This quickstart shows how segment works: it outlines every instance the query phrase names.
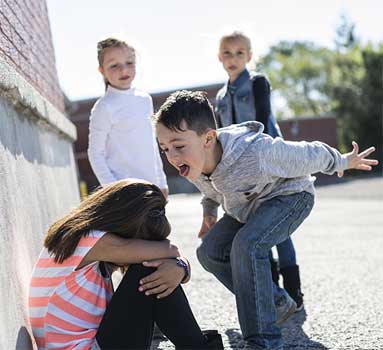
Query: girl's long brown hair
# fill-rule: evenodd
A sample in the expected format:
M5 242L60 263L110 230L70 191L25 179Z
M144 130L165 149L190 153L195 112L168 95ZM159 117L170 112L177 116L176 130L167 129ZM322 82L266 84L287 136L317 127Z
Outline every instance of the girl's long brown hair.
M127 180L121 180L98 190L87 198L75 209L52 225L48 230L45 240L44 245L53 256L56 262L61 263L73 254L82 236L88 235L91 230L98 230L112 233L125 238L137 238L149 240L163 240L170 234L170 225L164 213L164 208L166 204L166 199L158 187L150 183Z

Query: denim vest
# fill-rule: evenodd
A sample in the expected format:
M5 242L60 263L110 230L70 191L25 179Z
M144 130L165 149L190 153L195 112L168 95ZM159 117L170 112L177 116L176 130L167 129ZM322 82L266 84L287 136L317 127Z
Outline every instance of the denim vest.
M230 89L228 82L218 91L216 98L216 114L219 126L224 127L233 124L232 106L234 105L236 122L238 124L247 121L253 121L257 119L256 114L253 87L253 79L255 75L254 73L249 73L246 68L239 76L233 84L235 87L234 93L230 93L229 89ZM273 137L282 137L279 127L272 113L270 113L268 121L268 134Z

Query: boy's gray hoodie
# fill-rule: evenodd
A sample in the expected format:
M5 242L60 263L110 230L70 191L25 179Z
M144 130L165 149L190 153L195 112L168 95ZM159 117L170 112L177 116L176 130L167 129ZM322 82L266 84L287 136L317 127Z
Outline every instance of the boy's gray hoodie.
M217 207L221 204L225 212L240 222L245 223L250 213L258 207L263 202L279 195L286 195L306 191L314 194L313 182L316 179L309 174L320 172L327 174L345 170L348 166L348 159L340 154L337 150L320 141L308 142L296 142L286 141L279 137L274 139L263 133L263 126L260 122L250 121L240 124L218 129L218 139L223 149L222 157L211 176L201 175L194 183L204 196L202 203L204 210L204 216L210 215L217 216Z

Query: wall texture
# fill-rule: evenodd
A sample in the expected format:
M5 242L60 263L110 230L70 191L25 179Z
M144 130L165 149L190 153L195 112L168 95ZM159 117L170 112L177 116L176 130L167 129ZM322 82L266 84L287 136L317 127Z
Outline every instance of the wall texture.
M63 97L58 84L45 0L26 0L22 1L0 0L0 203L0 349L16 349L25 350L33 347L28 324L27 305L28 286L33 265L41 249L45 231L52 222L79 202L77 175L73 151L73 143L76 138L76 128L63 114L64 106Z

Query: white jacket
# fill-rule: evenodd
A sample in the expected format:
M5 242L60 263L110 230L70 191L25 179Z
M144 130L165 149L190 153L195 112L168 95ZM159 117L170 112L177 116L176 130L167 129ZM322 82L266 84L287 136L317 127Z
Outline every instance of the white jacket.
M125 178L138 178L152 182L162 189L167 189L167 183L162 164L151 118L154 109L150 95L134 88L126 90L119 90L109 86L104 96L97 101L91 112L89 130L89 141L88 154L91 166L101 185L107 184Z

